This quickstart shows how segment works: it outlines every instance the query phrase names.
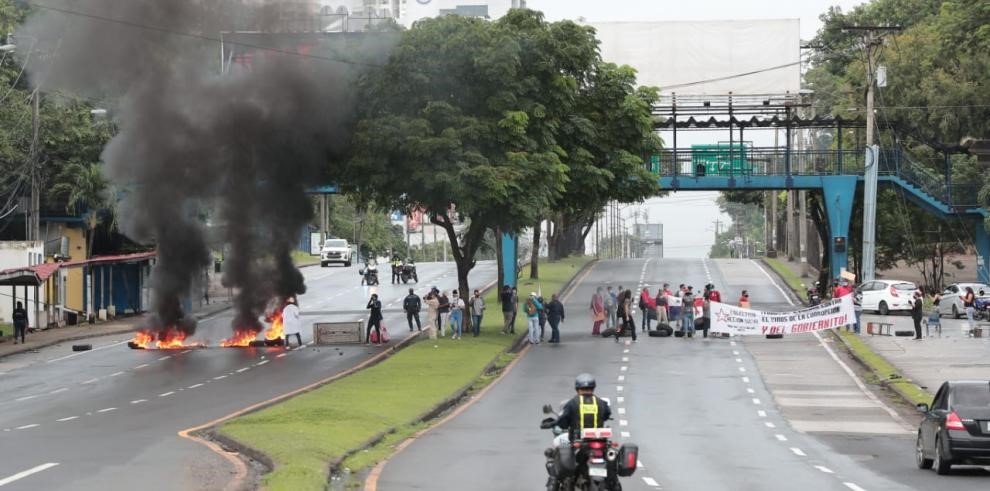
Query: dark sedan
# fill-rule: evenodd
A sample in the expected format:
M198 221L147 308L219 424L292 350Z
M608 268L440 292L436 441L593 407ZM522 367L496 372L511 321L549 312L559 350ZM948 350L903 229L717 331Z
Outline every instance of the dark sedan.
M990 381L955 381L943 383L936 395L931 408L926 404L919 404L918 409L925 414L919 428L916 449L916 459L918 467L924 469L933 467L938 474L943 475L948 473L953 465L990 465Z

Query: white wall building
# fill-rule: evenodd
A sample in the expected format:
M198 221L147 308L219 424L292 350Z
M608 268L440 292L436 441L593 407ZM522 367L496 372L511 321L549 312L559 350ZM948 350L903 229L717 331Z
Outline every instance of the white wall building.
M11 269L27 267L44 263L44 250L43 243L39 241L0 241L0 271ZM13 308L12 287L0 287L0 322L11 323ZM24 287L18 287L16 292L17 300L23 303L29 315L29 325L35 326L36 322L34 309L35 291L33 287L27 288L28 301L24 297ZM11 334L5 331L4 335Z
M503 16L511 8L526 7L526 0L321 0L321 5L335 10L341 6L345 7L353 17L390 17L395 19L401 24L407 27L411 26L415 21L425 18L451 14L482 17L493 19Z

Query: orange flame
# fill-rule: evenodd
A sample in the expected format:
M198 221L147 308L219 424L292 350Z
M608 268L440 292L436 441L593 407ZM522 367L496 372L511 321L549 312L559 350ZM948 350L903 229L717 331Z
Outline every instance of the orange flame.
M154 339L154 336L150 332L146 331L140 331L135 333L134 337L131 342L133 345L138 347L142 349L147 349L151 343Z
M272 326L265 332L265 339L272 341L280 339L284 337L283 318L282 310L280 308L271 315Z
M223 347L247 347L257 337L258 331L247 329L239 329L235 331L234 337L221 341L220 346Z

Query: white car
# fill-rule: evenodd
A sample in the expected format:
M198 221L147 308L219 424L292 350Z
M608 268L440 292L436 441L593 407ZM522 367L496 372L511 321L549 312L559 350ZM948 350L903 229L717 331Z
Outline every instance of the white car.
M864 311L875 311L881 315L886 315L892 311L910 311L911 307L910 301L918 288L913 282L894 280L875 280L870 282L866 282L858 286L856 290L862 293L862 307Z
M327 239L325 242L321 251L321 267L326 267L331 263L341 263L346 267L350 267L352 262L352 251L346 239Z
M953 318L959 318L965 314L962 297L966 294L966 288L969 287L973 289L975 296L980 297L980 291L990 292L990 286L979 283L956 283L948 286L942 294L942 299L938 307L939 314L944 315L952 315Z

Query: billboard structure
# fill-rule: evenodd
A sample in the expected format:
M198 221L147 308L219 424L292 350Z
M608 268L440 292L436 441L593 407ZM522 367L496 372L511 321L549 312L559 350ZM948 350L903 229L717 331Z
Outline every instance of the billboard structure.
M608 61L632 66L638 70L638 82L642 85L659 87L664 94L772 94L797 93L800 89L800 24L798 19L757 20L637 22L613 22L591 23L598 33L603 58Z

